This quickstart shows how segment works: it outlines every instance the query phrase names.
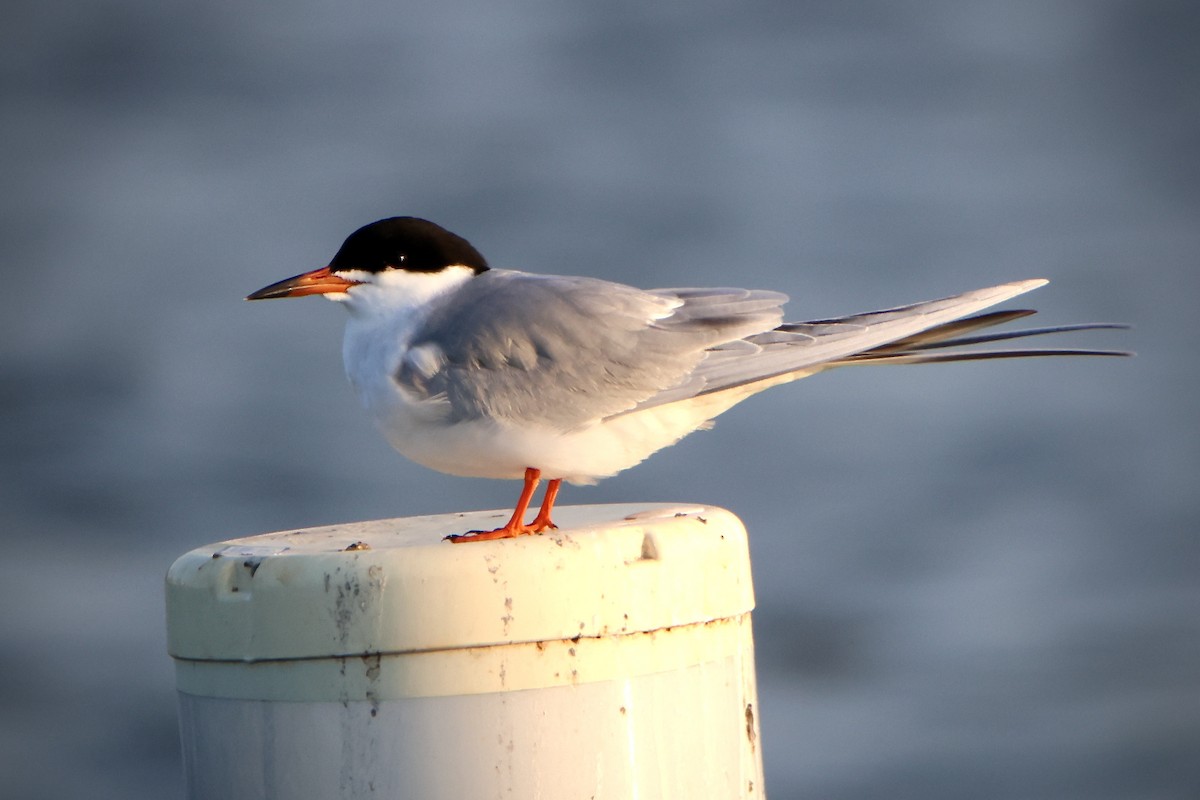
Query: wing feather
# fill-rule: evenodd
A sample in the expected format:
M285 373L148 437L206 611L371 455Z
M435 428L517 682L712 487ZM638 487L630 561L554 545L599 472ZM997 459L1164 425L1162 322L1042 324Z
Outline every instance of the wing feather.
M671 387L641 403L636 411L684 399L690 395L708 394L773 379L792 373L802 373L843 363L855 355L914 337L923 332L949 325L973 313L1044 285L1046 280L1032 279L977 290L941 299L859 314L799 323L786 323L746 338L738 347L715 347L697 367L690 382ZM999 312L1000 316L985 322L973 322L949 329L946 337L1015 317L1007 312Z
M647 291L590 278L539 275L494 269L478 276L434 308L413 337L409 352L436 346L440 359L433 374L400 366L395 378L411 396L448 401L451 420L480 419L525 420L568 429L631 410L669 387L685 385L711 348L779 326L785 294L741 289L688 289Z

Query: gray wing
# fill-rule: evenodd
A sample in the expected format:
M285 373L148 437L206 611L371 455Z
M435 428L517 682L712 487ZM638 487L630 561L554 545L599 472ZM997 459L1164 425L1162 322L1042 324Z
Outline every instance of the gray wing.
M1065 325L975 336L965 334L1033 314L1027 310L1000 311L972 316L976 312L1046 284L1044 279L1032 279L986 288L936 300L850 316L799 323L785 323L777 328L713 347L696 368L689 383L668 389L640 404L637 410L798 373L851 364L888 363L905 364L1036 356L1129 355L1124 351L1061 349L948 350L986 343L1064 332L1128 327L1110 324Z
M539 275L492 269L476 277L432 309L424 324L416 332L394 378L410 396L440 407L449 420L484 419L532 420L566 429L632 410L667 392L697 393L705 384L694 372L714 348L774 329L782 320L783 293L738 289L676 289L649 291L589 278Z

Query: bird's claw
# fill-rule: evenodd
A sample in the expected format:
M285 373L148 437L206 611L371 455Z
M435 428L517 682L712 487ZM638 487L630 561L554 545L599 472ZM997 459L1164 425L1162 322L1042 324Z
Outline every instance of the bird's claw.
M558 526L551 521L535 519L530 525L524 525L513 527L506 526L492 530L474 530L459 534L451 534L444 537L442 541L449 541L456 544L477 541L487 541L514 538L519 536L540 534L548 530L557 530Z

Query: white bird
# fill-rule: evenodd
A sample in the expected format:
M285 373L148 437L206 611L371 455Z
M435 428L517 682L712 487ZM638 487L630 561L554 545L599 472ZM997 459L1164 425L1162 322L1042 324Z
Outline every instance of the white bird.
M837 366L872 363L904 364L1007 357L1062 355L1125 355L1114 351L1065 349L963 351L951 348L1054 332L1125 326L1092 323L970 336L977 330L1034 313L1027 310L975 313L1047 283L1041 279L1018 281L942 299L851 316L798 323L783 323L784 293L731 288L643 290L603 280L492 269L470 242L428 221L406 216L375 221L350 235L327 266L270 285L251 294L249 300L321 294L349 310L343 353L348 381L393 447L414 462L454 475L525 480L513 517L502 528L447 537L455 542L504 538L555 528L551 515L561 481L587 485L629 468L695 430L708 427L716 416L757 392ZM539 511L531 523L524 522L527 509L541 477L550 479Z

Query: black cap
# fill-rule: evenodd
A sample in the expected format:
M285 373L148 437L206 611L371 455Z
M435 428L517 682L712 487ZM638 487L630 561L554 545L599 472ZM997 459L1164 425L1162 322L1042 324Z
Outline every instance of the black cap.
M471 268L477 275L489 269L485 258L466 240L434 223L416 217L394 217L377 221L360 228L347 238L328 266L331 271L361 270L366 272L377 273L390 269L402 269L413 272L438 272L449 266L459 265Z

